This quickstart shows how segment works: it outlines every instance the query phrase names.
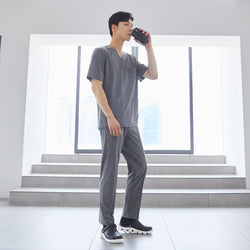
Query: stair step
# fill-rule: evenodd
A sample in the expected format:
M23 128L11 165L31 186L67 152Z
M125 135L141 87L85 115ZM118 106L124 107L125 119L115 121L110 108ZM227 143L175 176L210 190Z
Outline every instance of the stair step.
M144 189L142 197L142 207L250 207L250 190L244 189L205 189L201 190L187 189ZM99 189L62 189L54 188L18 188L10 192L10 205L37 206L88 206L99 207ZM123 207L123 203L125 190L121 189L117 189L116 196L116 206Z
M212 188L216 189L221 188L231 188L240 189L246 187L245 178L234 175L150 175L148 174L145 179L144 188L150 188L161 189L174 188L203 189ZM22 187L37 187L70 188L99 188L99 175L91 174L93 175L81 174L30 174L22 177ZM125 188L127 180L127 175L118 175L117 188Z
M178 154L180 155L172 154L174 155L168 154L146 154L146 159L148 163L212 163L226 164L226 157L222 155L196 155ZM71 154L73 155L67 154L64 155L60 154L45 154L43 155L42 156L42 162L49 162L80 163L82 162L87 163L100 163L101 161L101 154ZM124 157L121 154L120 162L124 164L125 160Z
M245 177L237 176L235 167L226 163L226 157L222 155L218 156L210 155L192 155L146 154L148 166L147 175L144 184L141 207L250 207L250 190L246 190L246 182ZM42 157L42 163L32 165L32 173L22 177L22 187L15 189L10 192L10 205L38 206L99 206L99 185L101 154L58 155L52 154L44 154ZM123 206L127 176L127 164L123 156L121 156L118 172L117 190L116 199L116 206Z
M226 164L184 164L164 163L166 164L160 163L149 163L148 166L147 173L150 174L198 174L235 174L236 170L235 171L235 166ZM32 164L32 173L56 173L61 174L59 173L70 174L100 174L100 163L40 163L38 164ZM124 174L128 172L126 163L119 163L118 174Z

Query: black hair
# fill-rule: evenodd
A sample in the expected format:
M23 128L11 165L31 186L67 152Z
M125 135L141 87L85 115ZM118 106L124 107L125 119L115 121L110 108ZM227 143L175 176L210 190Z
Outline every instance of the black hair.
M131 13L127 12L120 11L115 13L110 17L108 22L109 26L110 35L113 36L112 27L113 24L117 26L118 26L119 22L126 22L130 20L133 21L134 19Z

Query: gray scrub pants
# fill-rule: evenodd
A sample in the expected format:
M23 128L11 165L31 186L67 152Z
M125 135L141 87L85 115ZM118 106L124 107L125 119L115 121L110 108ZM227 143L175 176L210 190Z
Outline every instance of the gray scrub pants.
M128 169L128 177L122 216L132 219L138 219L141 202L142 191L147 168L146 160L138 128L137 126L133 127L121 127L121 136L117 137L111 136L108 128L100 129L102 148L102 157L100 179L100 199L99 222L104 225L115 224L113 215L114 213L116 190L117 182L118 166L121 152L127 161Z

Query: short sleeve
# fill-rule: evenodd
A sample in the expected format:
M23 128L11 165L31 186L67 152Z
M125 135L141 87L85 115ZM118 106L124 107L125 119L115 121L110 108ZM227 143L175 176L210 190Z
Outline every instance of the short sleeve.
M97 48L93 51L90 64L87 76L87 79L91 81L92 79L96 79L102 82L103 82L104 78L105 60L105 52L104 50L100 48Z
M145 77L143 77L144 74L148 68L145 64L141 64L137 59L136 62L136 66L137 78L140 82L141 81L145 79Z

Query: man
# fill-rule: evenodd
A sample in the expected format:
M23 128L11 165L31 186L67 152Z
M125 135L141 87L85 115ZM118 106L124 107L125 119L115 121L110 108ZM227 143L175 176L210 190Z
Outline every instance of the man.
M128 166L128 176L123 213L119 226L120 231L129 233L150 234L152 231L152 227L146 227L138 221L143 185L146 173L147 166L138 128L138 91L137 80L142 81L145 77L151 79L157 79L158 76L156 63L153 51L150 34L146 31L141 29L145 35L149 38L149 42L144 46L147 52L148 60L148 67L139 63L135 57L123 52L122 49L124 42L130 40L133 27L133 17L130 13L121 11L112 15L109 20L109 28L112 39L110 44L94 50L91 61L87 77L92 82L92 90L96 98L98 105L98 127L100 131L102 147L102 157L100 179L100 205L99 222L103 225L101 237L109 243L123 243L123 237L117 230L113 215L114 211L118 166L121 152L125 158Z

